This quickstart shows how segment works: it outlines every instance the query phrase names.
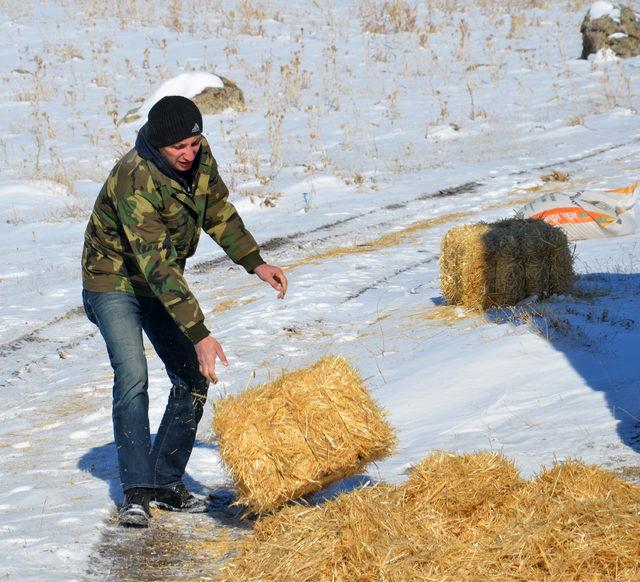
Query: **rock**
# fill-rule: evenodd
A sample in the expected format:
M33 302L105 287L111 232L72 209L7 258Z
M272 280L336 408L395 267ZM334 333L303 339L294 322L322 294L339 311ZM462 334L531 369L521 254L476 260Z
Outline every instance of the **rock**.
M223 88L213 87L207 87L200 93L192 98L200 110L203 115L217 114L228 108L243 112L246 108L243 94L240 88L232 81L224 77L219 76L223 83Z
M580 58L584 59L604 48L609 48L619 57L626 58L640 55L640 14L630 7L615 3L600 0L594 3L584 18L581 27L583 42L583 50Z
M188 89L193 87L192 74L184 74L166 82L160 89L141 106L131 109L119 120L118 125L135 122L146 116L148 110L155 101L165 94L181 94L192 99L203 115L217 114L229 108L238 111L245 111L246 109L243 93L236 83L222 76L214 76L217 83L222 82L222 86L207 86L194 96ZM170 91L166 88L170 83ZM203 82L200 78L200 88Z

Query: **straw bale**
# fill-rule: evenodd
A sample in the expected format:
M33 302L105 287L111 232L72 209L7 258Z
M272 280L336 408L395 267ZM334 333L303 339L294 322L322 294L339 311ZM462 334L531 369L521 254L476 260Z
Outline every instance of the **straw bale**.
M325 357L311 367L283 374L276 381L247 390L236 396L229 396L216 403L213 426L218 438L221 458L228 468L239 490L238 502L257 513L273 510L289 501L314 492L335 481L362 471L367 464L387 456L395 447L395 436L382 411L370 396L359 373L342 357Z
M514 305L529 296L536 294L543 297L555 293L563 293L570 290L573 282L572 257L566 236L560 229L536 219L508 219L489 224L481 223L456 227L448 231L443 238L440 261L441 273L441 285L444 297L451 304L459 304L474 308L486 309L490 307Z
M430 455L413 469L403 489L406 502L413 504L413 511L419 511L425 507L434 508L452 520L458 520L462 531L467 530L472 522L477 526L488 518L490 519L503 504L512 500L514 494L524 485L513 463L497 453L484 453L459 455L445 452L437 452Z
M485 453L459 456L436 452L415 467L405 484L396 486L380 484L343 494L319 507L295 505L257 521L255 534L242 541L237 555L223 567L222 579L230 582L271 581L364 581L382 580L391 582L480 580L493 581L567 581L640 580L640 486L626 483L606 471L574 461L558 464L531 481L521 480L513 464L500 455Z

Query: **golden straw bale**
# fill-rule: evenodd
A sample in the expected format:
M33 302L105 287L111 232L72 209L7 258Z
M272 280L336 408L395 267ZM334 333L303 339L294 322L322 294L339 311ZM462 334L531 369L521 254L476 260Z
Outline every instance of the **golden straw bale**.
M504 306L513 305L533 294L543 296L570 291L573 283L572 257L566 236L560 229L536 219L508 219L489 224L481 223L456 227L448 231L443 238L440 260L442 293L449 304L459 304L474 308L486 309L493 306Z
M239 503L258 513L272 510L289 501L314 492L334 481L359 472L369 463L387 456L395 448L395 436L382 411L370 396L359 373L342 357L325 357L310 367L281 375L277 380L222 399L216 403L213 424L219 442L220 454L239 489Z
M492 452L458 456L446 453L434 453L416 467L404 485L395 486L380 484L346 493L319 506L290 506L257 522L255 533L242 541L237 554L223 566L222 579L228 582L351 581L361 582L379 580L392 582L481 580L488 581L633 581L640 580L640 486L625 483L610 473L572 461L555 466L530 482L521 480L512 462Z
M430 455L414 468L403 488L406 509L415 512L434 509L446 516L449 521L449 529L461 537L477 535L477 528L496 528L502 506L513 501L514 495L524 484L514 464L499 454L484 452L476 454L455 455L447 452L437 452Z

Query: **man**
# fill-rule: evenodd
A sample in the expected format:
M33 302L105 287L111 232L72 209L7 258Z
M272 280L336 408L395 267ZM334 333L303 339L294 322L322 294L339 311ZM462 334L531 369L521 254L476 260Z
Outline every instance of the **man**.
M192 512L207 512L207 503L191 494L181 480L191 453L210 382L217 383L216 358L228 365L223 349L207 328L203 314L183 275L186 259L195 253L201 229L211 236L232 260L276 289L281 300L285 296L288 281L280 268L265 263L251 234L246 230L234 206L227 201L228 190L217 172L217 164L202 133L202 115L194 103L181 96L162 97L149 111L147 123L140 130L134 148L115 165L98 196L86 230L82 260L84 305L88 318L97 325L105 341L114 374L113 399L113 427L125 500L120 510L120 523L125 526L148 527L150 501L165 509ZM148 412L148 378L141 331L146 334L164 364L172 385L167 405L155 439L151 445Z

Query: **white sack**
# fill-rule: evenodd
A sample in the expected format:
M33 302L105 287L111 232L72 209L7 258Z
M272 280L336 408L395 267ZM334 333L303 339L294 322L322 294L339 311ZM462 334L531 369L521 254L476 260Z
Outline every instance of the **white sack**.
M570 240L603 238L607 237L628 235L635 231L635 213L636 191L639 181L625 188L605 190L586 190L571 194L561 193L546 194L534 200L522 208L517 215L524 218L539 218L552 225L562 228Z

